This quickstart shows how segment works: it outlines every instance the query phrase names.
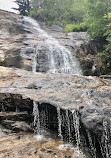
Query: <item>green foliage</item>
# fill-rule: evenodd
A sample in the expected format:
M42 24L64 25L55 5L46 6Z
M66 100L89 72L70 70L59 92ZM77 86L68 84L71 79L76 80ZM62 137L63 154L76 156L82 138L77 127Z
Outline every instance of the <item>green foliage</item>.
M19 11L20 15L28 16L30 9L29 0L18 0L14 1L18 4L18 8L14 8L14 9Z
M105 51L101 52L99 52L97 56L98 56L102 57L105 61L107 68L110 69L111 67L111 54L110 54Z
M47 20L49 19L45 20L48 25L57 24L58 24L58 21L56 20Z
M111 12L108 12L107 15L104 16L105 20L108 22L108 26L107 24L105 29L106 31L104 34L105 37L106 35L107 45L105 47L104 53L108 56L106 57L108 57L106 61L107 61L107 67L111 69Z
M37 11L35 10L30 10L29 15L31 17L35 18L37 14Z
M108 58L106 53L104 52L100 52L96 55L99 56L103 57L107 59Z
M79 23L83 22L84 17L85 13L85 5L82 4L86 1L84 0L74 0L76 1L68 0L55 0L57 1L53 0L31 0L31 4L34 10L39 10L43 12L45 17L44 16L45 21L62 21L60 22L64 21L66 23L72 23L72 21L79 24Z
M85 22L87 26L88 30L86 31L94 38L99 38L97 39L104 38L103 33L104 35L105 29L105 27L107 23L105 19L104 20L104 15L107 14L108 11L110 6L109 4L110 0L88 0L87 3L87 13L85 17Z
M66 24L66 28L63 32L67 33L68 32L74 32L74 31L78 32L82 31L86 31L87 28L86 27L84 24L79 24L81 25L75 24Z

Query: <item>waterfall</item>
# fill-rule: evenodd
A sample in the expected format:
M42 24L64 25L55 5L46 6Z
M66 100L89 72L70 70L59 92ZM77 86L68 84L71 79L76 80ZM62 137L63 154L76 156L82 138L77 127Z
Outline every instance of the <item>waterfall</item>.
M92 139L90 132L86 129L86 130L88 137L89 144L91 149L91 153L93 158L96 158L96 149L93 144Z
M58 41L43 30L40 27L38 23L34 20L28 17L25 17L24 20L29 25L31 26L32 30L36 35L37 33L37 38L38 36L43 43L44 41L46 45L47 43L47 48L45 48L49 50L44 54L48 57L45 59L49 60L49 65L47 72L48 73L56 73L73 74L77 74L82 75L82 71L80 67L79 63L75 56L73 56L71 52L67 49L61 45L60 45ZM46 61L46 65L48 62L48 61ZM36 59L37 58L33 59L36 60Z
M36 131L39 136L40 133L40 123L39 112L38 103L35 102L37 101L33 101L33 108L34 122L34 126L36 127Z
M43 30L40 27L38 23L34 20L28 17L24 17L24 22L31 26L30 28L33 33L34 31L36 37L40 40L39 41L45 42L46 47L47 51L43 54L43 59L45 55L45 58L42 62L46 59L45 64L48 65L47 67L46 73L54 73L71 74L75 74L82 75L82 71L80 67L79 63L75 56L73 56L71 52L67 49L61 45L60 46L59 42ZM62 124L64 120L66 121L66 125L68 134L68 142L72 143L71 142L71 126L69 116L69 112L70 111L66 110L65 118L62 118L62 112L60 108L57 108L58 127L58 136L63 142L62 128ZM40 125L48 126L46 125L47 121L45 119L44 121L46 113L43 113L43 117L39 110L38 105L39 104L34 101L33 104L34 126L37 128L37 134L40 134ZM79 121L79 118L77 112L74 110L70 112L72 115L73 128L75 131L76 140L77 148L79 157L80 155L80 150L79 152L80 142ZM34 52L33 56L33 60L32 71L35 72L37 71L37 62L37 58L39 62L39 54L43 52L39 51L41 50L41 46L40 45L38 49L38 45L37 45ZM41 118L41 122L40 120Z
M60 137L61 141L63 141L62 130L62 118L60 112L60 108L57 108L58 120L58 136Z
M47 73L56 73L73 74L77 74L82 75L82 71L79 64L78 59L77 61L76 57L72 56L72 53L64 47L59 44L59 42L43 30L40 27L38 23L34 20L28 17L26 17L25 16L24 21L30 25L32 29L30 30L33 31L43 42L44 40L46 44L47 42L48 55L46 51L47 58L49 61L49 67ZM74 112L73 116L74 124L76 135L77 146L79 146L80 142L79 131L79 123L78 118ZM58 123L58 134L61 140L63 140L62 131L62 118L60 113L60 109L58 108L57 107ZM39 115L38 105L34 102L34 125L37 121L38 124L37 126L38 130L40 126ZM34 54L33 60L32 71L35 72L36 72L37 62L36 60L38 51L36 46L36 48ZM68 111L66 111L67 124L68 128L68 132L69 142L71 138L70 124L69 120ZM36 106L38 107L35 107Z
M101 152L103 156L103 157L108 158L110 158L111 154L111 150L110 141L110 132L108 132L108 123L104 118L103 123L103 125L104 129L101 141L100 146L101 144Z
M75 134L76 138L77 148L79 148L80 144L80 138L79 125L79 118L76 111L74 110L72 110L73 120L74 130L75 128Z
M37 49L36 47L35 50L33 60L32 71L35 72L36 72L37 60L36 62L37 52L38 54Z
M104 141L105 145L104 143L104 150L106 154L106 158L109 158L110 154L109 156L109 148L108 144L109 146L108 139L108 134L107 125L107 121L103 120L104 134L103 132Z
M66 110L66 121L68 129L68 141L71 142L71 135L70 122L69 117L68 110Z

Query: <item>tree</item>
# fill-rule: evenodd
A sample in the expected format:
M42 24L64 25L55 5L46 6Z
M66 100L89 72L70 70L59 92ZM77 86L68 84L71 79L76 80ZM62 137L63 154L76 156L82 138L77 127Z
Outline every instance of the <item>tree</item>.
M61 22L61 21L65 23L78 23L78 24L82 22L83 22L83 20L85 12L85 6L84 4L86 0L31 0L30 2L32 7L31 14L32 16L36 17L35 14L40 14L40 10L41 11L45 14L42 15L44 15L44 19L47 21L57 22Z
M105 26L107 25L107 21L104 19L104 15L107 14L111 3L111 0L88 0L87 3L87 14L85 18L85 21L88 28L88 32L93 38L97 38L101 39L105 37L103 35L105 31Z
M19 11L20 15L28 16L29 10L30 12L30 7L29 0L18 0L14 1L18 4L18 8L13 8Z
M107 43L105 47L105 50L102 52L105 54L107 67L111 72L111 12L108 12L107 16L106 14L105 16L105 20L107 20L108 24L106 27L106 32L104 34L106 37Z

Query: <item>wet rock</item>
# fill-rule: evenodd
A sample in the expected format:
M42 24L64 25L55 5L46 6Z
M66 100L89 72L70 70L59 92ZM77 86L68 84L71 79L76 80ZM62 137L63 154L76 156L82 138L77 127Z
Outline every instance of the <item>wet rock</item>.
M18 132L22 131L27 132L33 132L35 131L31 128L32 127L25 122L23 121L18 120L20 121L5 120L1 122L1 125L6 128L9 129L14 132Z
M32 101L29 99L28 98L26 99L22 96L18 94L18 95L11 94L9 93L4 94L6 93L2 94L1 93L0 101L1 105L0 107L0 111L9 111L7 112L11 111L18 112L16 111L20 112L19 111L23 112L25 111L29 113L32 113L33 105ZM1 102L2 99L2 104Z
M48 44L46 41L45 37L41 37L38 32L33 29L31 25L22 18L16 14L3 11L0 11L1 24L0 25L0 41L1 39L0 46L1 50L0 55L0 65L3 65L8 67L12 67L21 68L30 71L32 70L32 68L34 56L37 50L37 59L36 57L37 65L36 70L39 72L46 72L49 70L50 60L48 59L48 55L49 51L48 48ZM63 28L60 27L56 25L53 25L49 27L43 23L41 23L41 27L48 32L48 34L52 35L52 37L56 38L59 42L62 45L72 52L73 56L76 56L79 60L81 64L81 66L85 75L100 75L105 73L106 71L106 67L104 63L104 59L100 58L102 57L97 57L97 53L102 49L103 44L93 40L93 39L84 32L80 32L62 33Z
M27 111L28 113L28 120L32 120L33 123L33 118L29 114L31 114L33 109L33 101L39 104L39 109L42 114L47 106L48 111L53 111L52 116L51 113L49 117L50 123L50 127L56 130L57 124L57 114L56 107L63 109L63 114L65 114L64 110L68 109L70 111L75 109L79 112L81 119L82 124L91 131L100 137L101 137L101 134L104 130L103 124L103 120L107 121L109 127L110 121L110 108L111 97L110 93L111 89L111 82L100 79L96 77L89 77L73 75L54 74L50 74L34 73L23 70L0 67L0 73L2 76L0 79L0 109L8 111L16 111L18 108L21 113L14 116L13 119L18 117L19 115L21 116L23 112ZM19 118L22 120L22 117L26 121L27 116L24 112L24 116ZM56 120L55 127L53 121ZM7 118L11 116L10 115L6 115ZM30 85L33 85L30 89ZM43 116L41 114L41 119ZM3 118L3 116L0 117Z
M80 133L84 133L84 136L88 135L85 130L86 129L91 132L91 137L95 136L100 142L105 133L106 138L108 134L108 140L110 140L110 136L111 114L110 110L111 106L111 82L94 77L88 77L77 75L53 74L32 73L27 71L14 68L8 68L0 66L0 121L1 125L8 129L7 133L10 131L14 132L25 131L32 132L34 127L33 122L33 102L37 103L40 113L40 120L42 125L46 124L45 127L57 132L58 132L58 119L57 108L60 108L60 113L63 118L62 123L62 132L63 136L67 134L66 115L66 110L68 110L68 114L70 114L69 121L72 124L71 120L73 120L72 111L76 110L80 121ZM39 36L35 30L31 29L31 25L19 17L18 15L0 11L1 22L0 25L0 36L1 40L0 47L1 48L0 55L0 65L12 67L16 67L32 71L34 56L36 52L38 53L36 59L37 63L36 67L37 71L43 72L47 72L50 63L47 57L48 51L47 47L48 45L45 41L46 39ZM83 32L77 33L70 33L66 34L58 32L61 29L56 26L52 27L52 31L45 26L45 29L53 36L57 38L61 45L62 45L69 49L72 53L78 57L81 62L83 68L84 74L89 75L97 75L104 72L105 68L101 58L95 58L100 45L95 45L94 41L88 36ZM51 150L47 153L41 153L41 151L38 151L38 155L44 157L48 157L50 153L56 153ZM74 138L75 137L74 128L72 128L71 135ZM104 144L107 140L102 139ZM63 157L64 154L62 153L59 157ZM28 150L26 147L26 151Z
M41 23L41 25L45 31L46 30L51 35L58 40L60 44L64 46L72 52L72 54L78 58L81 64L81 66L83 70L84 75L90 75L97 76L105 73L106 71L106 67L104 59L98 56L97 57L98 52L102 51L102 49L104 45L104 43L97 41L94 40L88 35L84 32L78 32L62 33L63 30L62 29L58 31L58 28L57 28L52 25L52 27L44 24L45 23ZM52 28L54 27L55 29Z

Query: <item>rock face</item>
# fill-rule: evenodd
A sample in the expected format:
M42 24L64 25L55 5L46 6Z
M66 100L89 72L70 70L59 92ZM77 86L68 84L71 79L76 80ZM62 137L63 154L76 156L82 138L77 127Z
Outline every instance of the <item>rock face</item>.
M63 33L64 28L59 27L56 25L48 26L44 23L41 23L41 27L48 32L49 32L49 34L56 38L59 42L59 43L69 49L72 53L72 54L78 58L81 64L81 66L83 70L83 74L86 75L97 75L104 74L106 71L106 67L104 59L98 56L97 57L98 52L102 51L104 44L104 43L93 40L91 37L84 32L77 32Z
M37 73L34 71L43 72L48 72L50 63L48 58L49 46L47 39L47 35L38 27L38 30L33 26L24 18L12 13L1 11L0 12L0 62L0 125L10 130L6 133L23 131L26 132L33 132L36 126L37 130L39 125L43 128L53 131L56 136L58 135L63 140L74 142L76 140L77 147L81 144L86 145L91 148L91 151L94 158L96 153L95 148L99 153L101 149L101 153L98 157L109 158L111 151L110 149L111 145L111 129L110 131L111 123L111 81L101 79L97 77L88 77L79 75L57 74L49 74ZM61 33L62 27L54 26L50 29L42 23L42 27L46 29L48 33L55 37L59 42L62 45L72 52L73 55L77 57L80 61L83 69L83 73L87 75L97 75L104 72L105 68L101 58L94 56L97 52L100 46L95 43L92 39L83 32L77 33L69 33L67 34ZM60 65L57 53L56 55L57 63ZM65 58L69 58L71 63L72 59L66 54ZM44 33L44 37L40 35ZM64 61L64 65L68 66ZM59 45L56 41L55 44ZM52 65L54 64L52 59ZM11 68L5 68L7 67L13 67Z
M77 148L75 148L70 145L61 144L61 141L45 137L36 138L38 137L34 134L28 134L23 132L19 133L8 134L2 135L0 130L0 157L11 158L15 157L20 158L52 158L57 157L61 158L68 157L74 157L76 158L76 156L78 152ZM89 157L87 158L91 158L92 157L88 154L86 152L84 158ZM81 155L82 157L83 153L81 150ZM8 145L8 150L7 148Z
M57 128L58 124L57 115L57 108L60 108L63 115L67 109L70 114L73 109L79 112L81 123L81 128L84 127L91 132L92 136L96 136L100 142L106 129L107 131L107 135L110 141L110 136L111 114L111 82L100 79L96 77L89 77L73 75L51 74L34 73L23 70L0 67L0 106L1 111L4 111L16 112L16 108L19 111L16 117L20 115L19 113L22 112L28 112L28 116L24 113L20 120L23 121L27 120L27 117L29 121L28 124L32 125L33 121L32 111L33 101L38 102L40 112L48 106L51 111L52 115L56 116L55 127L51 127L54 124L53 120L53 116L50 115L50 119L53 122L52 124L49 120L50 128ZM5 126L8 124L4 122L3 112L2 112L0 116L2 120L1 124ZM25 125L25 131L27 128L31 129ZM14 122L13 121L11 126L13 127ZM11 118L7 114L6 117ZM13 119L9 120L14 121L14 116ZM14 129L17 125L16 123Z
M36 59L38 64L37 65L37 71L42 72L47 72L49 66L48 51L49 53L47 42L45 42L45 38L44 38L38 34L40 33L38 32L32 28L32 26L21 17L13 13L6 12L2 11L0 11L0 49L1 47L0 54L0 65L3 66L21 68L27 70L32 70L32 66L35 53L37 52L37 57ZM83 74L86 75L97 75L104 74L105 70L105 66L104 63L101 58L96 56L98 51L102 46L102 45L91 39L86 33L82 32L75 32L66 34L61 32L63 29L55 25L49 28L48 26L44 25L44 23L41 23L41 27L42 27L51 35L58 40L60 44L64 46L69 50L73 53L72 54L78 58L81 64L81 66L83 70Z

